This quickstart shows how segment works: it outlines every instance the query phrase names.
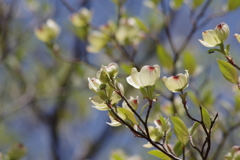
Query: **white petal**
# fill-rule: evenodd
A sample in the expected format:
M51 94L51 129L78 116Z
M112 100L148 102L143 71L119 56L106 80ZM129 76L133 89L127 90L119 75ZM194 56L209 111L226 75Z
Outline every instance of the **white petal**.
M184 74L181 73L176 76L172 76L168 78L167 77L163 77L163 81L164 81L166 86L170 91L175 92L179 92L181 90L186 89L184 88L188 87L188 81L189 77L187 69L186 71L185 69L186 73Z
M227 24L223 22L224 23L221 23L214 28L216 29L214 29L218 38L223 41L225 41L228 37L230 32L229 28Z
M131 73L132 74L128 77L126 79L129 84L138 89L142 86L142 85L139 78L139 74L136 68L132 68Z
M209 44L204 41L200 39L199 40L199 41L203 46L211 48L211 47L215 47L216 45Z
M237 40L240 44L240 35L236 33L235 32L234 36Z
M111 103L114 104L120 101L121 99L121 98L114 90L111 98L111 101L112 99Z
M148 143L143 145L143 147L148 148L152 148L154 146L148 142Z
M118 82L118 89L120 90L121 94L125 95L124 94L124 88L122 84Z
M99 110L104 111L110 109L108 107L102 99L98 96L95 96L90 98L91 101L95 106L92 107L95 108Z
M160 67L157 65L156 65L152 67L147 65L143 67L142 68L139 75L140 79L141 82L143 86L149 86L154 85L157 79L159 78L160 74Z
M96 92L98 92L98 89L101 83L98 79L94 78L88 78L89 86L90 89Z
M123 100L122 107L123 108L130 110L129 109L129 108L126 102L124 101Z
M122 124L116 121L113 122L109 123L110 122L106 122L107 124L111 126L116 127L121 125Z
M215 30L206 30L208 31L204 31L202 34L203 40L204 41L210 45L216 45L220 43L221 43L220 39L217 37L216 32Z
M140 88L140 86L135 84L132 80L132 78L130 76L126 78L127 82L135 88L138 89Z
M117 121L111 116L109 114L109 117L111 121L111 123L107 122L106 123L111 126L116 127L121 125L121 123Z

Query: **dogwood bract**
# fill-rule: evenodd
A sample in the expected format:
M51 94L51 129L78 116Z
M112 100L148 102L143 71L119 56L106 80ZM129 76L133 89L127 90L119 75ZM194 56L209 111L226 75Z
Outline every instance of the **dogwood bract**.
M157 65L152 66L147 65L143 66L139 73L136 68L132 68L131 73L131 75L126 78L127 82L134 87L138 89L141 87L152 86L153 86L158 79L159 79L160 75L160 67L161 66Z
M72 14L69 18L69 19L72 23L74 26L79 27L83 27L89 25L89 21L90 22L92 18L92 15L91 11L86 8L83 8L77 12Z
M52 41L59 35L61 30L59 26L56 22L51 19L48 19L46 22L46 23L39 27L34 29L34 32L37 38L42 41L47 43Z
M236 33L235 32L234 36L237 40L240 44L240 35Z
M184 74L181 73L176 76L172 76L167 78L166 76L162 78L164 79L163 80L166 86L170 91L175 92L179 92L183 90L187 87L188 87L189 75L187 70L184 70L187 72Z

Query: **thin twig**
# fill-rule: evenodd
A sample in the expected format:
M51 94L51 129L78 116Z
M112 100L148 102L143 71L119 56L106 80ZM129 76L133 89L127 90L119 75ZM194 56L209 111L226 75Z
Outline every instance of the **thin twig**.
M233 60L234 59L230 56L225 56L229 63L237 69L240 70L240 67L236 64L235 63Z
M193 141L193 139L191 135L190 134L189 139L190 143L193 148L198 151L202 158L203 158L203 156L201 150L197 147L195 145Z
M74 13L72 12L76 12L76 8L75 10L69 3L64 0L60 0L65 7L71 12Z
M147 135L150 139L150 136L147 124L148 124L148 120L152 106L152 102L154 101L150 100L149 99L149 104L147 114L146 113L145 121L144 125L147 133Z

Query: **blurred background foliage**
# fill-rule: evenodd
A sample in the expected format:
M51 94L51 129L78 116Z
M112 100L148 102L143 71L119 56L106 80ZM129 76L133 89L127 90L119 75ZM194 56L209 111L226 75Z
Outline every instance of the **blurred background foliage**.
M35 0L0 0L0 85L0 92L1 96L0 105L0 149L4 154L11 145L18 141L23 143L28 151L24 159L45 160L81 160L85 159L96 160L124 160L128 158L132 160L157 159L145 153L149 151L141 146L147 142L136 138L124 127L112 128L105 123L110 120L105 112L100 112L92 108L88 98L94 94L88 89L87 77L93 77L102 64L106 65L112 62L118 63L121 67L120 79L125 87L127 97L140 94L140 92L127 85L125 78L129 73L132 66L140 67L147 64L151 65L160 64L161 68L161 77L182 73L188 68L191 78L188 90L189 110L194 116L198 118L198 107L200 103L212 113L218 112L220 116L213 138L213 145L211 155L217 154L222 158L233 145L235 145L239 136L237 126L229 132L229 127L240 121L239 112L240 98L234 95L239 95L236 87L226 81L222 76L217 66L216 59L225 59L219 54L208 54L206 49L197 41L202 37L200 32L214 27L221 22L225 22L229 25L231 32L227 42L231 44L231 53L236 63L240 63L239 52L239 45L232 35L236 32L240 33L240 21L239 17L240 11L237 3L224 0L190 0L186 1L168 0L157 1L153 0L126 0L126 2L114 0ZM115 45L107 47L96 54L89 53L85 48L88 44L86 30L80 29L72 25L68 17L83 7L89 8L93 14L91 25L97 27L104 24L110 19L117 23L122 16L138 18L143 28L148 29L145 36L138 45L127 44L120 45L120 49ZM49 18L54 19L61 27L61 33L57 40L60 55L65 58L77 59L83 61L78 63L70 63L55 57L49 48L35 37L33 30ZM182 116L184 112L178 97L168 91L159 79L156 90L162 94L155 105L150 117L153 121L159 114L168 116L177 113ZM130 58L122 56L121 46L125 49ZM219 153L214 150L223 142L223 150ZM191 125L186 118L183 118L187 125ZM123 151L111 151L122 148ZM116 2L122 2L118 7ZM155 8L153 3L159 3ZM146 103L142 99L140 104ZM140 156L130 157L136 154Z

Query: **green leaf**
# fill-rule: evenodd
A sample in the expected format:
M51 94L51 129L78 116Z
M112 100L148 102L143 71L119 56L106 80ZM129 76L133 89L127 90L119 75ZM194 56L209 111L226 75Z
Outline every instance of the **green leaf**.
M173 9L178 9L182 6L184 1L182 0L172 0L171 5Z
M172 69L173 65L173 60L169 53L165 50L163 46L159 45L158 44L156 50L158 58L162 66L170 70Z
M159 119L161 123L161 125L163 132L167 131L167 128L165 120L162 116L159 116Z
M149 95L148 94L149 97L148 98L152 100L153 99L155 98L154 94L155 90L155 85L151 86L148 86L147 91L148 89Z
M240 97L235 97L235 110L237 113L240 109Z
M209 130L211 125L211 120L210 116L208 112L205 108L201 107L202 114L202 118L204 123Z
M149 32L147 31L149 30L146 26L139 18L135 17L134 18L137 24L140 28L142 30L145 32Z
M219 49L210 49L209 48L208 53L211 54L215 52L218 52L223 54L221 50Z
M125 153L121 150L116 150L112 152L110 156L110 160L126 160L127 157Z
M196 95L193 91L189 90L188 93L188 97L192 102L193 103L196 105L199 105L200 103L197 96Z
M218 62L219 67L221 72L227 81L228 80L230 82L234 83L238 83L238 74L236 69L229 63L225 61L221 60L217 60Z
M231 11L236 10L240 5L240 1L238 0L228 0L228 10Z
M198 121L197 123L196 121L190 129L190 134L191 136L195 134L196 129L197 129L199 125Z
M207 109L208 107L209 109L210 105L211 107L214 102L213 93L212 95L212 90L208 89L210 90L207 90L203 95L202 101L203 103L203 107L204 105Z
M143 112L145 109L149 104L150 103L146 103L142 108L140 113L140 117L141 117ZM141 123L140 122L140 119L138 119L138 123L137 124Z
M131 65L129 65L125 63L121 63L120 66L125 73L127 74L131 74L131 69L134 67Z
M148 94L144 87L140 87L140 90L144 98L149 96L148 95Z
M118 107L117 110L118 108L118 113L121 118L125 121L130 123L132 125L133 124L137 124L136 118L134 116L133 112L129 111L129 110L124 108Z
M170 142L173 132L171 132L167 134L166 139L166 143L170 143Z
M114 4L118 6L119 5L121 4L119 3L125 3L125 0L122 1L122 2L118 0L111 0Z
M184 69L188 70L188 71L191 76L194 72L196 68L196 61L192 54L188 52L186 52L183 57L183 65Z
M205 0L193 0L192 4L193 2L193 9L194 9L200 6L204 1Z
M171 160L171 158L166 155L162 152L158 150L151 150L153 151L149 151L148 154L152 155L159 158L163 160Z
M183 151L182 148L182 144L179 140L174 147L173 150L177 157L180 157L178 156L182 155Z
M225 51L227 56L228 54L229 56L230 50L230 45L229 43L226 47Z
M186 126L182 120L180 118L176 117L171 117L171 119L174 125L174 130L176 135L180 142L184 145L186 145L187 141L188 143L189 135L188 130Z

